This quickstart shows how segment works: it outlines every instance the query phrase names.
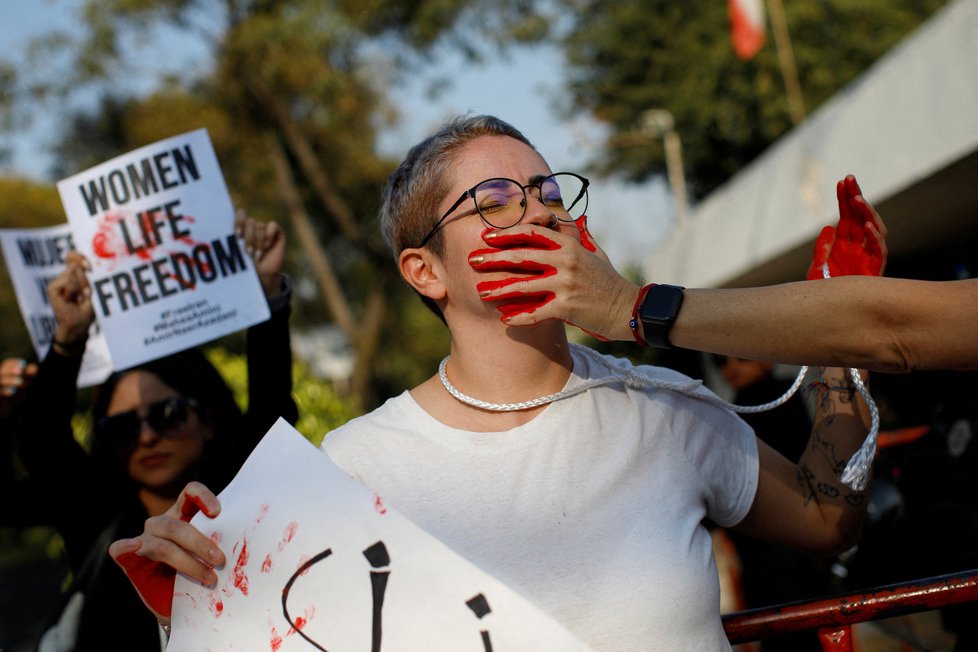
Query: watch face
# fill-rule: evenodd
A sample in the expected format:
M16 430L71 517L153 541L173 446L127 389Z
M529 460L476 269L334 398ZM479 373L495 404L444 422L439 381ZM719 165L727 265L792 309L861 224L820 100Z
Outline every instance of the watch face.
M643 322L662 323L671 323L675 318L684 299L683 288L670 285L656 285L650 289L640 309L640 316Z

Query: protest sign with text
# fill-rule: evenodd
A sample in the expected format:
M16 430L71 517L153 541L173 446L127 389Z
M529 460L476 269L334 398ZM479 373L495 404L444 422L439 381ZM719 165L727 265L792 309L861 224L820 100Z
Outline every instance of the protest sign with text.
M65 267L64 256L75 247L69 224L58 226L28 229L0 229L0 243L21 312L38 358L43 358L47 353L56 328L55 316L47 293L47 286ZM101 383L113 370L105 339L96 321L91 327L77 382L78 386L85 387Z
M216 587L207 588L178 574L173 597L172 632L167 652L269 649L278 652L294 650L414 650L464 652L546 651L585 652L592 650L564 627L505 584L481 570L397 512L348 475L280 418L220 495L221 513L212 519L198 513L191 523L223 548L228 562L214 571L219 575Z
M118 370L194 346L266 320L270 314L253 264L233 231L234 211L221 171L206 130L197 130L143 147L58 182L58 189L78 248L93 265L89 277L95 311L107 341L114 367Z

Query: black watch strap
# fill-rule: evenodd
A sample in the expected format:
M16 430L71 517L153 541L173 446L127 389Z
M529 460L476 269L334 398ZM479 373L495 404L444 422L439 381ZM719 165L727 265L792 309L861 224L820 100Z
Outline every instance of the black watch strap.
M684 297L684 287L665 284L658 284L650 287L637 312L643 326L643 336L648 345L660 348L672 348L668 335L682 305Z

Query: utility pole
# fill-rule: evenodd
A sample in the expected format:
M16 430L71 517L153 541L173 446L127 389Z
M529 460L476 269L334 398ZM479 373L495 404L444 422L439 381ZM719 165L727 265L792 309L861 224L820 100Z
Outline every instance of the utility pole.
M677 225L685 225L688 213L688 201L683 168L681 140L675 128L673 115L666 109L650 109L642 112L642 130L651 137L663 139L663 143L669 183L675 207Z
M789 112L793 125L797 126L805 119L806 111L802 91L798 76L789 32L782 0L767 0L767 6L779 61L786 91Z

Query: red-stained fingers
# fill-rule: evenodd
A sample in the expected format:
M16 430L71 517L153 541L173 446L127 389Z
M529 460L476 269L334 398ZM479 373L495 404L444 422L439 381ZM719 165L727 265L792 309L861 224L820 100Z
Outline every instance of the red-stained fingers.
M210 490L200 483L194 482L186 486L181 499L174 504L180 509L180 520L188 523L198 511L202 512L210 518L214 518L220 511L220 505L217 499Z
M882 276L885 269L888 253L886 242L888 229L876 209L860 194L852 197L850 207L853 213L863 226L864 246L869 260L867 274L872 275Z
M849 175L837 183L837 198L840 217L837 228L836 239L851 241L861 241L864 236L862 222L852 209L852 199L857 196L862 195L854 176Z
M171 567L142 556L140 551L143 544L140 538L115 541L110 545L109 554L123 570L147 607L159 618L169 619L172 612L172 600L176 571Z
M827 265L831 277L851 275L883 275L887 256L885 225L875 209L866 201L854 176L850 175L837 183L837 195L840 217L837 227L825 226L816 241L812 263L806 276L810 280L824 278L823 267Z
M598 248L587 227L587 215L583 215L573 223L578 230L580 244L587 250L593 253L597 252Z
M225 557L216 544L188 523L199 510L212 518L221 511L216 496L200 483L190 483L177 501L165 514L147 519L143 534L136 538L116 541L110 546L109 553L127 575L146 605L160 618L168 619L171 614L175 574L179 572L207 586L215 586L217 578L213 568L224 563Z
M491 248L477 250L470 255L469 261L473 268L487 276L476 285L482 300L493 303L502 314L501 321L511 325L527 325L550 319L558 319L577 326L597 338L607 339L599 333L607 330L608 310L607 299L620 292L616 282L626 284L591 238L583 218L565 228L540 232L532 227L484 233L483 239Z
M487 229L483 234L483 239L491 247L474 251L469 256L470 265L478 271L486 273L488 278L477 283L477 290L484 301L495 303L503 321L517 314L533 312L554 299L554 293L549 290L534 290L528 282L557 275L557 268L552 265L538 260L540 252L554 252L560 250L562 246L557 240L555 231L516 231Z

